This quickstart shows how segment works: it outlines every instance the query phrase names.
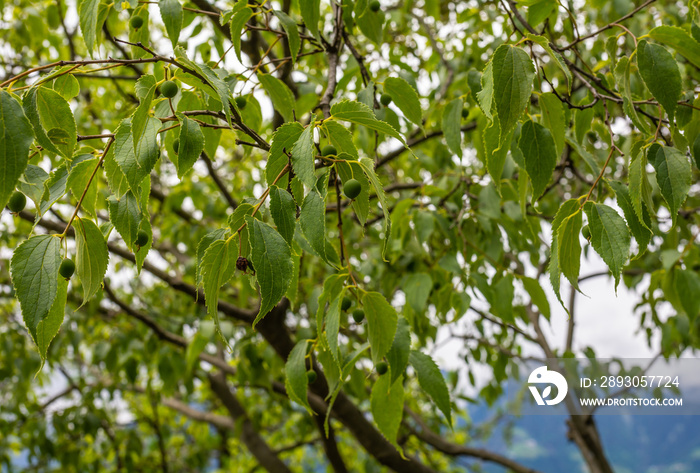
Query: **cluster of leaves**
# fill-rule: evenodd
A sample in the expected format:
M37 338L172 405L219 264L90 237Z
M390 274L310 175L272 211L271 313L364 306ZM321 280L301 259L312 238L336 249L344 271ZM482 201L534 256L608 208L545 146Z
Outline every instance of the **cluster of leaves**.
M699 196L693 189L700 160L700 102L693 93L700 54L697 4L690 2L689 20L669 6L663 10L669 26L646 27L649 11L619 2L594 1L586 38L558 1L538 0L491 6L436 2L380 8L365 0L329 5L303 0L295 6L238 2L225 12L205 2L183 5L177 0L110 3L81 0L76 10L81 41L66 25L65 5L26 13L28 26L45 16L52 31L40 26L30 35L17 23L6 37L20 64L0 85L0 208L18 191L34 203L30 211L20 210L2 245L13 249L8 277L40 359L18 366L1 379L69 361L82 380L71 388L82 393L125 392L135 407L143 395L153 402L151 414L132 408L173 445L189 434L201 439L182 462L203 465L215 435L172 421L178 435L160 432L159 411L170 408L195 416L177 397L224 405L237 422L250 422L217 387L211 366L237 378L258 428L284 416L283 438L309 437L309 418L322 418L322 439L334 438L332 414L337 415L345 436L361 444L375 463L416 469L445 460L433 436L419 436L408 422L429 415L418 430L452 423L459 382L475 384L470 363L487 362L495 375L479 394L490 404L502 393L502 383L515 372L524 343L535 342L545 354L573 355L571 343L556 353L538 329L554 313L543 286L547 276L561 305L561 275L579 292L581 257L591 248L602 258L614 280L635 288L644 282L641 325L651 337L660 327L663 355L677 355L700 342L700 248L696 245ZM467 373L442 373L428 352L445 328L463 341ZM118 436L142 453L135 429L114 432L108 413L90 398L90 410L114 445ZM445 25L460 25L462 31L482 31L489 43L434 33ZM359 405L364 401L391 453L366 432L373 432L348 396ZM63 258L75 259L75 276L69 281L58 272ZM22 330L14 323L5 353L16 352ZM110 325L116 313L124 313L144 326ZM344 196L341 187L352 179L361 185L358 195ZM667 300L677 313L663 322L657 310ZM261 386L270 396L255 404L249 391ZM415 36L432 45L426 56L414 47ZM470 309L477 316L462 334L460 322ZM23 4L2 6L17 18ZM224 431L229 427L216 416L206 419ZM274 397L275 391L310 413ZM20 413L25 396L10 404ZM79 356L84 349L91 353L89 365ZM93 371L100 368L114 375L106 379ZM270 456L249 446L253 457ZM510 37L497 38L495 24ZM620 17L631 22L616 31Z

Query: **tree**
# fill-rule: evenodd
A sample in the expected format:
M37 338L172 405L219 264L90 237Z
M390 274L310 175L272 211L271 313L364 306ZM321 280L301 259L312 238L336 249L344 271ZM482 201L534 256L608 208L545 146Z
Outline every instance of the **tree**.
M700 103L694 95L700 64L697 2L588 1L584 10L556 0L444 2L226 2L163 0L158 2L40 1L14 0L2 3L5 75L0 82L0 206L10 205L15 214L3 216L3 316L0 373L0 458L9 470L19 448L36 471L88 471L305 471L323 466L334 472L391 470L399 472L462 471L454 458L493 463L518 473L535 471L505 455L472 446L478 435L464 415L470 403L460 392L480 362L493 367L493 376L480 391L479 400L494 404L533 348L542 359L592 354L591 347L576 347L574 302L582 279L601 276L639 291L640 328L661 339L661 355L672 358L698 346L700 301L697 170L700 160ZM592 473L614 471L593 419L571 405L568 432ZM440 333L463 341L464 369L442 371L430 355ZM563 349L542 330L552 315L552 304L567 307L569 329ZM596 252L610 269L600 274L580 274L581 259ZM669 302L675 313L665 320L657 310ZM572 288L565 305L561 279ZM544 289L551 285L557 298L549 301Z

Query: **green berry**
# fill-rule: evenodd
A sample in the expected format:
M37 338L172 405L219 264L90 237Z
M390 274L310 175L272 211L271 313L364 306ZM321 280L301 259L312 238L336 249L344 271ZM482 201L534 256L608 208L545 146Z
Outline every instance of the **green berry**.
M343 297L342 304L341 302L341 307L342 311L346 311L350 308L352 304L352 300L348 297Z
M316 381L317 377L317 373L312 369L306 372L307 378L309 384L312 384Z
M591 238L591 234L590 230L589 225L585 225L582 229L582 235L588 240L592 239Z
M332 145L327 145L322 148L321 155L326 156L337 155L337 149Z
M385 361L381 361L376 364L375 368L378 374L380 375L384 375L388 370L388 365Z
M138 29L143 26L144 21L142 17L138 16L132 16L130 22L131 27L135 29Z
M343 189L344 194L350 199L354 199L358 197L361 192L362 188L360 182L354 179L350 179L345 182Z
M178 153L179 149L179 139L176 139L173 143L173 149L176 154Z
M358 324L362 323L365 317L365 311L361 309L357 309L353 311L352 316L355 322Z
M176 83L172 81L165 81L160 87L160 91L163 96L167 98L174 98L178 91L178 87Z
M373 0L370 4L370 10L374 12L378 12L379 11L381 6L379 1L377 0Z
M137 234L137 239L136 237L135 243L137 247L142 247L146 245L149 241L149 236L147 232L143 230L139 230Z
M25 208L26 204L26 199L25 195L19 192L15 191L11 196L7 205L10 210L14 213L19 213Z
M59 274L66 279L70 279L73 274L74 274L75 270L75 265L74 261L68 258L64 258L59 267Z
M239 96L235 98L235 102L238 109L242 110L246 107L247 103L247 98L244 96Z
M383 93L380 98L380 102L383 106L387 106L392 102L392 98L389 94Z

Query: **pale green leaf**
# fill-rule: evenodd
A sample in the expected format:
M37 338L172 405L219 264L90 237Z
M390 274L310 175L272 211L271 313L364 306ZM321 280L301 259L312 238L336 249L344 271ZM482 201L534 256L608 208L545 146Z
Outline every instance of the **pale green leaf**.
M409 360L416 372L421 389L427 394L446 417L449 425L452 426L451 407L449 392L443 376L437 365L430 356L414 350L410 352Z
M47 353L51 342L57 334L64 320L65 308L67 300L67 296L68 280L57 274L57 289L55 298L51 307L46 317L39 322L36 328L36 342L42 361L42 366L47 357Z
M315 167L315 156L316 152L313 140L313 125L311 124L305 128L291 150L291 156L292 168L298 179L308 187L313 188L316 182L316 178L314 173Z
M591 234L591 244L595 250L603 259L610 269L615 279L617 287L623 267L628 258L631 240L630 233L624 219L613 209L603 204L589 202L583 207L586 213Z
M79 19L80 29L89 54L92 56L97 33L98 17L98 9L100 4L100 0L80 0L78 9L79 11Z
M237 246L230 240L216 240L207 248L202 259L200 270L208 315L214 320L217 330L226 344L228 343L221 331L218 310L219 291L224 284L230 280L236 270Z
M279 112L286 122L290 122L294 120L293 114L295 103L294 95L286 84L279 79L269 74L258 74L258 79L270 98L275 111Z
M96 293L102 285L109 259L109 254L107 244L103 235L100 230L94 222L88 219L76 218L73 224L75 230L76 248L76 255L75 259L76 267L76 274L80 280L83 288L83 305Z
M182 114L178 113L177 116L180 121L179 146L177 158L177 170L178 176L181 180L187 172L192 169L193 165L199 158L204 149L204 136L198 123Z
M289 192L276 186L272 186L269 193L270 199L270 211L278 231L291 247L296 225L296 204L293 198Z
M405 142L401 136L392 126L385 122L378 120L370 108L364 104L354 101L344 100L334 104L331 108L331 119L337 120L346 121L364 126L371 129L390 136L398 140L405 145Z
M570 94L573 81L573 77L571 72L560 53L553 50L549 44L549 39L544 36L535 35L528 33L524 35L530 40L534 42L543 48L562 71L566 77L567 81L567 87Z
M533 189L532 202L536 201L544 192L551 179L556 166L557 158L556 146L552 135L548 129L537 123L529 120L522 127L521 134L518 143L519 147L523 154L525 161L526 170L531 180Z
M406 118L418 126L422 128L422 111L419 97L416 91L404 78L391 77L384 80L384 91L392 97L394 103L403 113ZM461 116L461 108L460 113Z
M430 275L426 273L413 273L407 277L403 285L402 290L406 296L406 301L411 308L417 313L422 314L426 308L427 302L433 286L433 281Z
M393 384L391 378L387 375L383 375L378 378L373 387L370 398L370 407L373 419L382 435L393 445L399 450L402 448L397 444L397 437L403 413L404 395L403 378L399 377Z
M400 317L398 320L396 333L391 347L386 356L387 361L391 369L391 382L396 381L403 373L408 365L411 341L410 330L409 324L404 317Z
M549 303L546 294L537 280L529 277L523 277L521 280L525 289L529 294L532 301L538 308L541 314L548 320L550 319L551 312Z
M646 209L642 206L640 210L642 214L642 220L635 211L628 187L624 184L618 181L611 180L609 183L615 192L617 198L617 202L619 206L623 211L625 219L633 235L639 246L639 255L645 252L648 245L651 240L652 233L649 229L651 226L651 219Z
M304 407L311 416L313 413L307 399L308 382L306 364L307 340L302 340L297 343L289 354L285 367L285 385L287 393L290 399Z
M320 0L299 0L299 4L302 17L306 26L314 36L318 36L319 31L318 29L318 25L320 18Z
M71 74L63 74L57 78L54 82L53 89L61 95L65 100L70 100L76 97L80 92L80 85L77 79Z
M297 54L301 44L300 36L296 22L284 12L279 10L274 10L273 12L277 17L286 32L292 59L292 63L296 63Z
M392 346L398 323L398 316L395 310L382 294L375 292L368 292L362 298L362 306L365 312L368 326L368 340L370 344L372 355L372 359L375 364L382 360Z
M253 324L253 328L285 295L293 276L293 265L290 247L281 235L270 226L247 215L246 222L249 230L252 249L251 256L254 269L255 269L261 297L260 309Z
M674 26L663 25L653 28L647 35L655 40L673 48L696 67L700 68L700 43L693 38L682 28Z
M297 122L290 122L282 125L273 134L272 141L267 160L266 169L266 181L268 185L271 185L289 162L289 157L285 152L290 154L295 144L305 129ZM286 177L276 182L280 186L286 186Z
M649 149L648 160L652 164L656 171L656 179L662 196L668 205L672 220L673 225L675 226L679 210L686 199L692 182L692 169L690 161L684 153L675 148L671 147L655 145Z
M565 139L566 131L568 127L563 106L561 100L554 94L550 92L539 95L539 104L542 111L542 123L551 133L556 146L556 157L561 156L563 152L565 144Z
M643 40L638 43L637 50L637 61L640 74L647 87L666 111L670 120L674 120L677 103L680 98L682 90L681 75L678 65L673 57L664 47Z
M460 127L462 116L461 116L464 105L462 98L457 98L448 103L443 110L441 125L445 141L452 152L459 157L463 156L461 141L462 143L461 127Z
M253 14L253 10L246 7L237 12L233 17L230 25L231 39L235 53L239 61L241 61L241 42L243 35L243 29L245 25L252 16Z
M132 248L137 237L138 230L141 219L141 212L138 200L130 190L120 198L111 195L107 200L109 211L110 220L124 241L128 248Z
M183 11L179 0L159 0L159 7L162 20L165 26L168 37L172 44L173 48L175 48L178 42L183 22Z
M315 188L307 194L301 207L300 215L299 219L304 236L314 252L331 266L338 259L337 255L333 246L327 243L325 232L326 227L325 210L325 201Z

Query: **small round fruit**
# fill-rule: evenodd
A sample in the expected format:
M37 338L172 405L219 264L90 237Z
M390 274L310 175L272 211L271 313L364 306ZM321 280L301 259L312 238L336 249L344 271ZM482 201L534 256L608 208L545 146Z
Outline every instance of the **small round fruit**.
M143 26L144 21L142 17L138 16L132 16L130 22L131 27L135 29L138 29Z
M382 375L386 374L388 370L388 366L386 362L382 361L381 361L376 364L375 368L378 374Z
M59 267L59 274L66 279L70 279L75 271L75 265L74 261L68 258L64 258Z
M163 96L167 98L174 98L178 91L178 87L176 83L172 81L165 81L160 87L160 91Z
M341 302L341 307L342 311L346 311L350 308L352 304L352 300L348 297L343 297L342 304Z
M376 12L378 12L379 11L381 6L379 1L377 0L373 0L370 4L369 6L371 11Z
M313 384L316 380L317 378L317 374L313 369L306 372L307 378L309 384Z
M464 107L461 112L462 119L463 118L467 118L470 112L468 108L466 107Z
M25 209L26 203L26 199L25 195L20 192L15 191L11 196L7 205L10 210L14 213L18 213Z
M337 149L332 145L327 145L322 148L321 152L323 156L326 156L337 155Z
M365 317L365 311L361 309L357 309L353 311L352 316L354 321L358 324L362 323Z
M235 98L235 100L236 106L241 110L242 110L246 107L247 103L247 98L244 96L239 96Z
M588 240L590 240L591 236L589 225L585 225L582 229L582 235Z
M174 153L175 152L177 154L179 150L179 139L175 139L177 140L174 140L172 147L173 146Z
M350 179L344 183L343 191L345 195L349 198L353 200L358 197L361 192L362 188L360 182L354 179Z
M392 98L389 94L383 93L380 97L380 102L383 106L387 106L392 102Z
M145 246L149 241L149 236L147 232L143 230L139 230L137 234L137 237L135 241L136 246L141 247Z

